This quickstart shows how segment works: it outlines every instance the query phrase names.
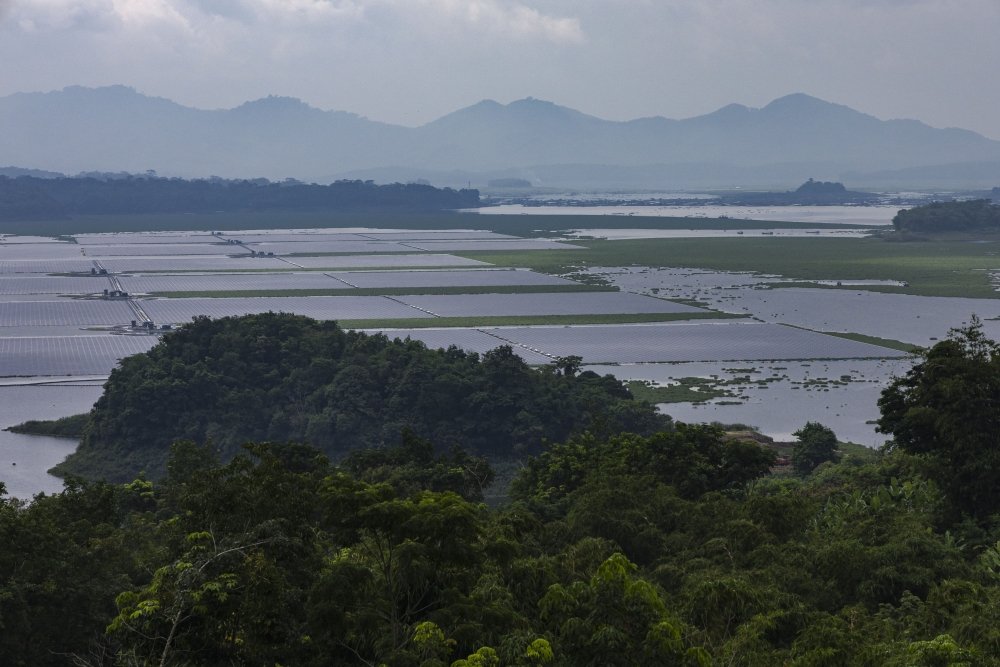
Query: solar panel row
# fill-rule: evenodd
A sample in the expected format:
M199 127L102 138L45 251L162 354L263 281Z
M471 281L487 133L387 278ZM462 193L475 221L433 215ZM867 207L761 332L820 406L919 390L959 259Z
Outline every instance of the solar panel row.
M550 359L577 354L586 363L638 363L716 361L753 361L827 358L834 359L904 357L905 353L877 346L776 324L732 322L710 323L692 323L546 327L512 327L481 329L397 330L385 331L390 336L404 338L408 336L426 342L428 346L444 348L454 344L466 350L480 353L508 343L531 363L545 363L534 359ZM492 340L469 333L471 330L490 335Z
M9 377L82 375L107 375L121 358L149 350L158 340L153 336L141 336L99 335L95 336L40 337L32 338L0 338L0 376Z

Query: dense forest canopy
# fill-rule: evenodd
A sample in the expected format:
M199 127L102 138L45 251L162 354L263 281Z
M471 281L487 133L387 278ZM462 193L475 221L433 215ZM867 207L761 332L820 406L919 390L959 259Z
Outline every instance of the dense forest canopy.
M157 477L163 472L169 445L179 438L211 443L227 461L248 441L306 442L336 459L357 448L396 444L405 428L445 450L457 445L475 454L493 457L521 457L583 429L648 433L667 428L670 419L657 413L651 404L635 400L616 378L578 371L578 360L569 358L540 369L530 367L506 345L479 356L456 349L430 350L421 342L342 330L333 322L320 322L299 316L269 313L236 318L201 319L166 337L149 352L124 359L110 377L89 418L79 450L59 467L62 472L119 480L129 479L141 470Z
M997 667L1000 663L1000 510L993 497L971 495L953 477L982 490L995 485L998 344L986 339L975 322L934 346L883 394L881 427L897 440L880 452L826 451L830 434L818 423L802 427L799 440L825 461L791 475L768 472L775 455L749 440L734 440L714 426L684 425L645 436L599 429L548 445L519 471L508 504L492 510L477 502L493 475L484 460L459 449L441 452L409 430L398 446L355 451L338 467L318 450L301 444L246 444L224 461L213 444L174 443L161 481L137 478L124 484L70 480L62 493L22 502L0 496L0 664L16 667L223 666L573 667L584 666ZM258 345L276 369L320 342L397 361L420 347L350 334L307 319L275 316L197 323L194 337L158 347L151 359L178 378L213 377L205 352L223 355L227 345ZM581 375L572 358L538 377L569 384L607 381ZM275 350L273 334L299 330L314 336L292 336L286 351ZM948 455L969 457L969 466L950 471Z
M292 210L297 211L385 210L432 211L480 206L478 190L440 189L420 184L403 184L377 185L370 181L339 181L326 185L307 184L298 181L272 182L265 180L225 180L221 179L191 180L150 176L51 178L0 176L0 220L37 220L79 215L112 214L209 213L228 211Z
M932 233L937 232L955 232L1000 231L1000 205L994 204L988 199L980 199L965 201L938 202L899 211L892 221L896 231Z

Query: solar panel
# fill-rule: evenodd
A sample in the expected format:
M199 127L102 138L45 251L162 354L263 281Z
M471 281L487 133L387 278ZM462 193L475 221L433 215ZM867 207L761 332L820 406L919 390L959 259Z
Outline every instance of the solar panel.
M187 321L198 315L205 315L215 318L267 312L282 312L298 314L322 320L426 318L432 316L386 297L374 296L318 296L310 297L211 298L175 299L157 299L141 301L142 308L156 323L178 323Z
M32 338L0 338L0 377L42 376L107 375L121 358L149 350L159 340L153 336L100 335L95 336L40 337Z
M435 295L398 296L401 301L443 317L524 315L529 316L595 314L695 313L706 312L701 309L650 297L622 292L575 292L569 293Z

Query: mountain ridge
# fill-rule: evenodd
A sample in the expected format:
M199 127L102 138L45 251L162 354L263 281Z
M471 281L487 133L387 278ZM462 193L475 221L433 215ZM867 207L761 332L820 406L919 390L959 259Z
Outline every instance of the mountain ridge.
M914 119L883 119L799 92L783 96L758 109L733 103L706 114L683 119L654 116L621 121L607 120L549 101L528 97L504 104L488 98L413 128L376 121L348 111L319 109L295 97L267 96L226 109L197 109L119 85L99 88L72 86L48 93L17 93L0 98L0 163L67 173L90 171L147 171L187 177L268 178L290 177L321 182L377 170L395 169L434 172L489 173L563 164L601 166L639 170L645 165L719 164L719 178L707 174L700 181L714 187L757 185L728 176L757 166L774 171L778 165L815 165L822 172L790 175L797 182L809 176L836 180L843 173L904 172L921 167L1000 161L1000 142L961 128L934 128Z

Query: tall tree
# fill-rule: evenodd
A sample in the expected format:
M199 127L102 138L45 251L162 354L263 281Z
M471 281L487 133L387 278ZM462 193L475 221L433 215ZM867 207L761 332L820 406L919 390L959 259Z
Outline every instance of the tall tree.
M839 454L837 450L837 437L831 429L817 422L807 422L803 427L793 433L797 440L792 453L792 462L795 469L799 474L807 475L823 462L839 460Z
M984 336L980 320L974 318L967 327L952 330L948 338L923 353L922 360L883 391L879 404L881 415L879 429L894 436L893 447L918 455L926 462L928 474L940 485L957 510L981 518L1000 511L1000 345Z

